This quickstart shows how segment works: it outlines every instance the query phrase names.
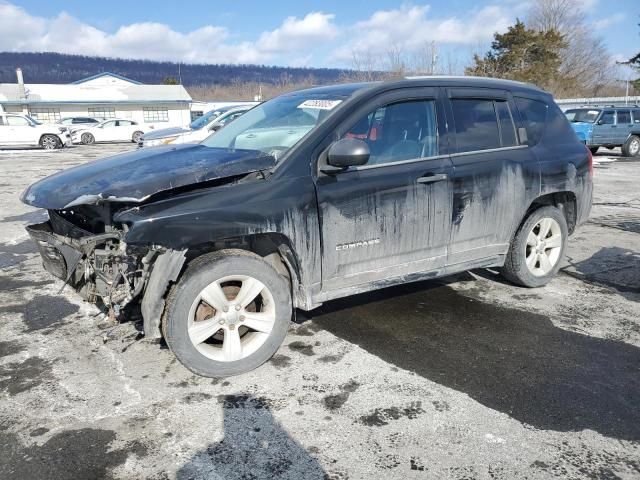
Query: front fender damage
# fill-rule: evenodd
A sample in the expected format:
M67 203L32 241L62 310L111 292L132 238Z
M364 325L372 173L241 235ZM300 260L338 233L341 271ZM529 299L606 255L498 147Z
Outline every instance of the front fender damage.
M160 327L162 315L165 307L165 295L171 283L176 281L186 260L186 250L177 251L175 250L168 250L156 257L141 303L141 308L144 324L144 332L147 339L157 339L161 338L161 332Z

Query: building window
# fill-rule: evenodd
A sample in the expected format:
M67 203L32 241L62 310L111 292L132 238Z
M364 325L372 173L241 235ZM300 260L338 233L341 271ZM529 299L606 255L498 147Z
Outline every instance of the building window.
M59 108L29 108L29 115L33 118L41 122L48 123L53 123L60 119L61 117Z
M115 112L115 107L89 107L88 110L89 116L100 119L114 118L116 117Z
M157 122L168 122L169 118L168 109L164 107L143 107L143 115L144 121L148 123Z
M204 113L203 111L193 111L193 110L189 113L191 113L191 121L193 121L200 117L202 117Z

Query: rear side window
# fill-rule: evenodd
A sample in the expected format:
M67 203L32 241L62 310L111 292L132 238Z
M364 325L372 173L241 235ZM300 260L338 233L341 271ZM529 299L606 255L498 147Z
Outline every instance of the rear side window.
M456 131L457 152L465 152L513 146L517 145L514 123L507 102L502 100L455 98L451 100Z
M636 110L633 110L633 119L634 123L640 123L640 109Z
M500 140L500 135L495 111L492 100L474 99L451 99L456 132L457 152L464 152L497 148L501 147Z
M618 110L617 115L617 123L620 124L630 124L631 122L631 115L630 110Z
M544 131L548 107L544 102L522 97L515 97L515 102L524 124L527 133L528 145L536 145L540 140Z

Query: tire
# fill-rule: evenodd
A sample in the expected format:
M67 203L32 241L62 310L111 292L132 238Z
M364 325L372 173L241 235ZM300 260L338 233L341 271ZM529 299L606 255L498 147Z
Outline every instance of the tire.
M143 134L143 132L141 131L135 131L132 136L132 142L138 144Z
M594 155L598 152L599 148L600 147L588 147L592 155Z
M86 132L81 135L81 143L85 145L89 145L95 143L95 138L92 133Z
M636 135L631 135L624 144L621 149L622 151L622 155L626 157L632 157L640 155L640 138Z
M201 256L192 261L178 283L173 286L168 296L162 327L166 342L171 350L182 364L195 374L207 377L225 377L245 373L257 368L273 356L285 338L292 315L292 309L289 283L274 267L255 254L241 250L224 250ZM233 303L239 296L243 297L240 304ZM242 305L247 300L251 303Z
M61 148L62 144L59 138L56 135L48 134L42 136L40 140L40 145L43 149L50 150Z
M557 208L552 206L544 206L530 213L517 232L512 241L501 273L508 280L515 284L527 287L539 287L548 283L556 274L560 267L565 250L568 236L568 230L566 220L563 213ZM542 241L540 228L546 229L549 224L548 232Z

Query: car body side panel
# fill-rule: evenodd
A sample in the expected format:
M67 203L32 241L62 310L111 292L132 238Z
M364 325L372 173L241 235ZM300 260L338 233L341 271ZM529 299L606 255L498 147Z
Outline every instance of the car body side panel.
M576 224L580 225L586 221L590 213L592 200L592 175L589 164L589 151L576 140L576 135L565 117L556 105L552 103L549 107L545 131L540 142L534 149L540 161L541 167L541 195L559 192L572 192L576 198Z

